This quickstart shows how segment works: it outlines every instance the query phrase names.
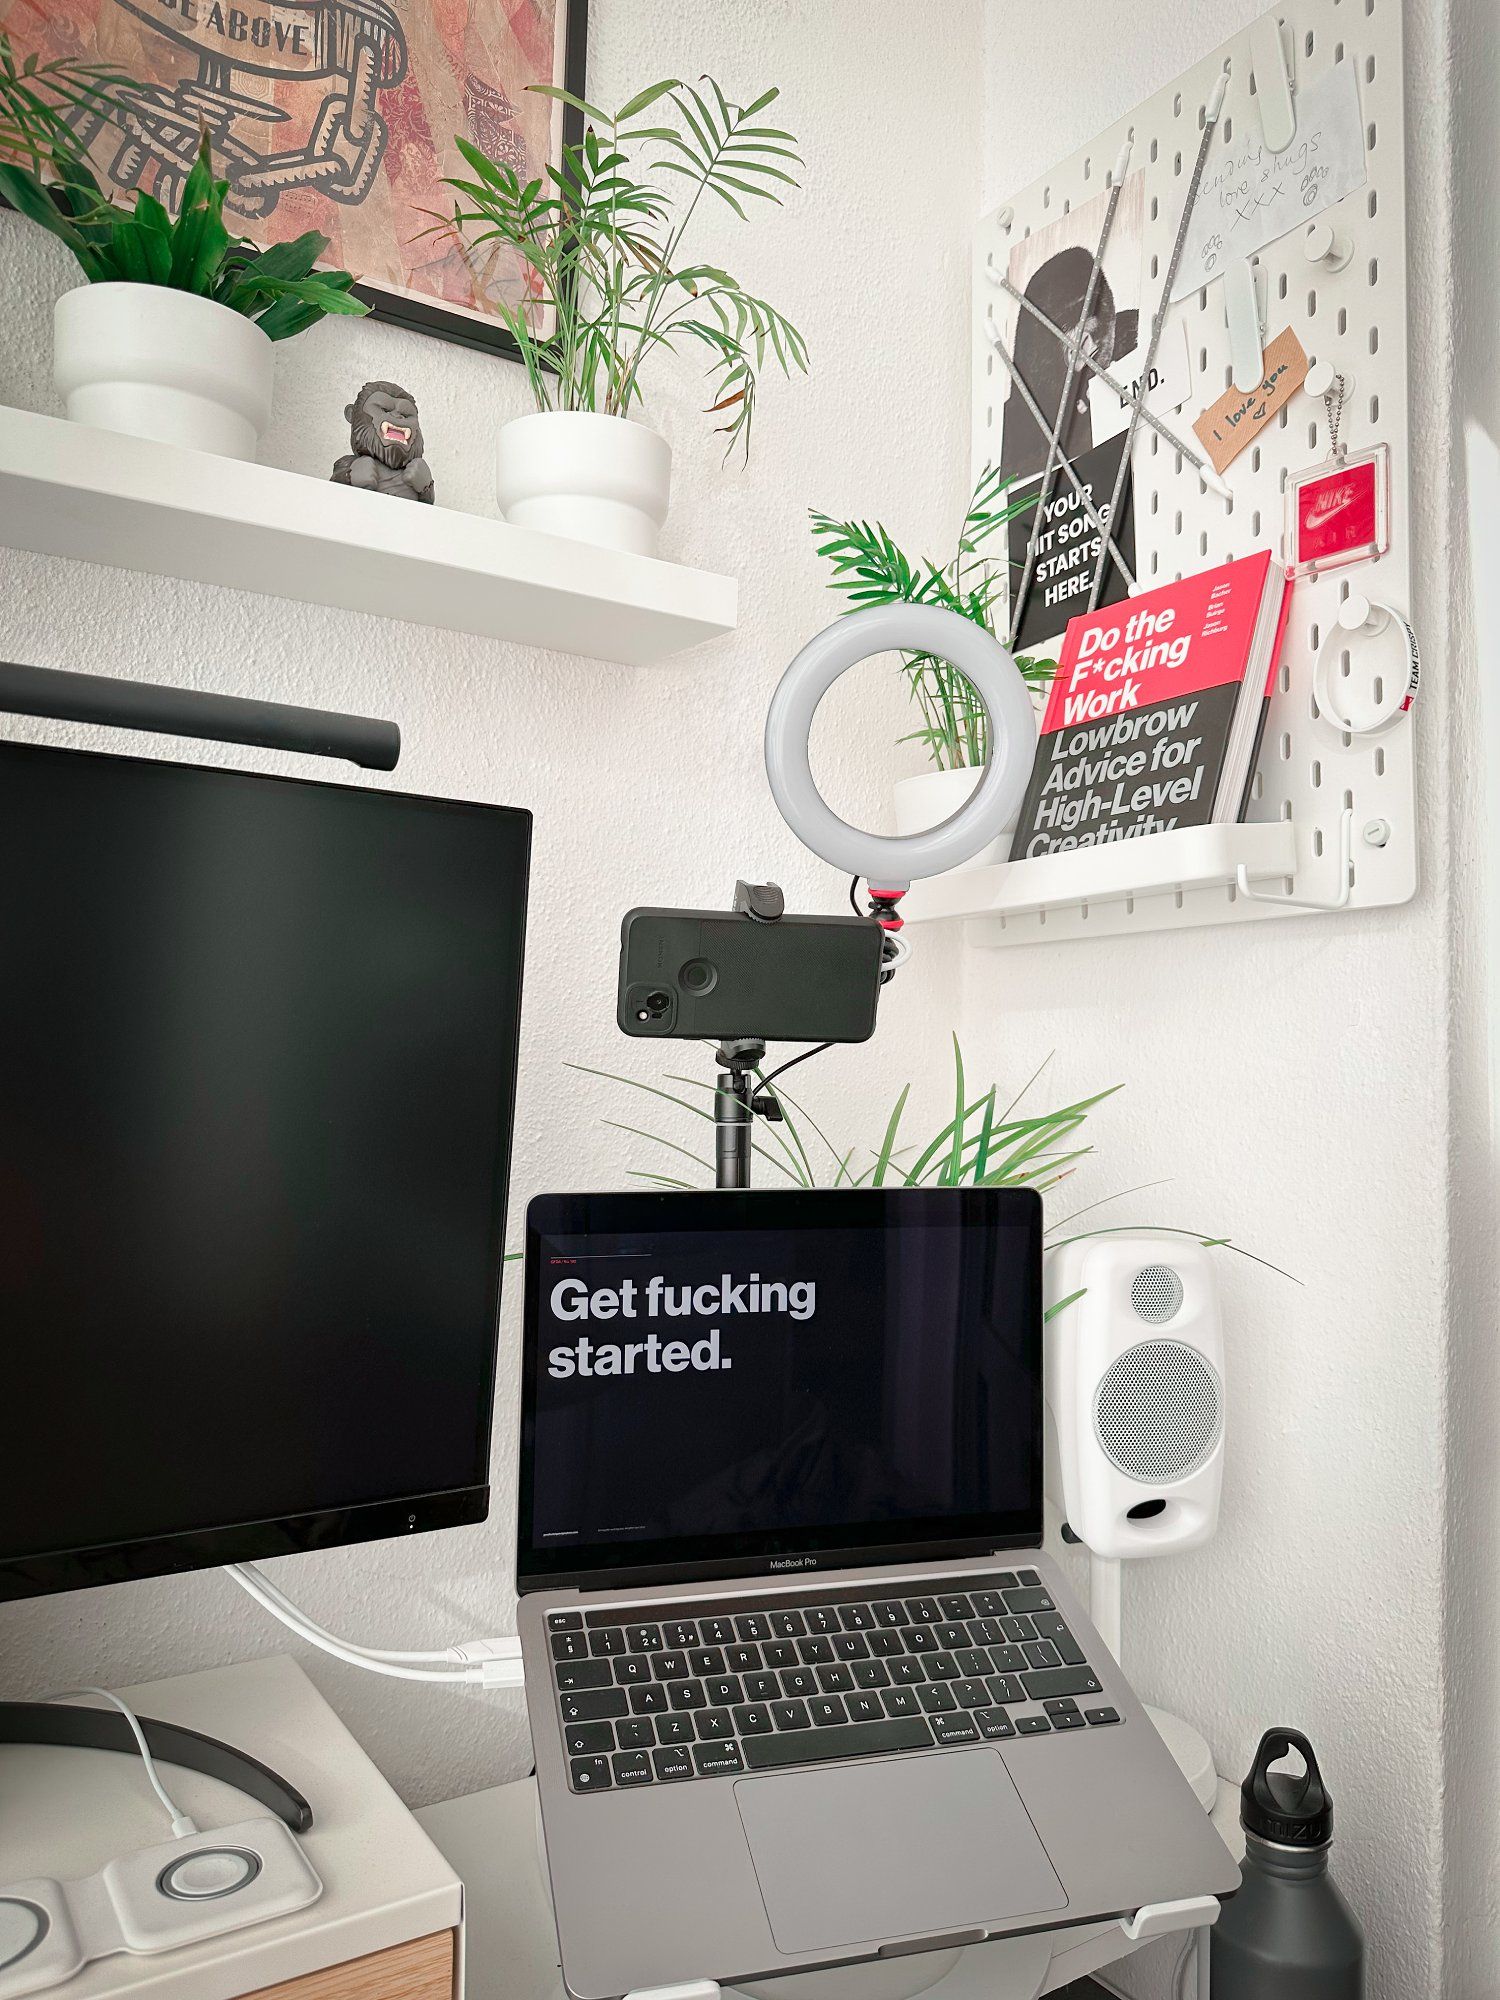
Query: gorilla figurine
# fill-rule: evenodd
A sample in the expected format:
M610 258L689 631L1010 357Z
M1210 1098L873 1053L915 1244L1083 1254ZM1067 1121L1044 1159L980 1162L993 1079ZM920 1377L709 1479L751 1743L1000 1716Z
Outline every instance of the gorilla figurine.
M368 381L344 413L349 423L352 451L337 460L330 480L395 497L432 504L435 494L433 478L425 461L417 405L407 391L388 381Z

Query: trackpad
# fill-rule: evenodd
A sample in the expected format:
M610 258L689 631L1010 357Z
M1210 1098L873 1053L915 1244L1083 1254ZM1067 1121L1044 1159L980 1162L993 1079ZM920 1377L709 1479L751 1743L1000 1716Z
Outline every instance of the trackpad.
M737 1802L775 1942L782 1952L793 1953L974 1928L1065 1907L1066 1896L997 1751L974 1750L779 1774L736 1782Z

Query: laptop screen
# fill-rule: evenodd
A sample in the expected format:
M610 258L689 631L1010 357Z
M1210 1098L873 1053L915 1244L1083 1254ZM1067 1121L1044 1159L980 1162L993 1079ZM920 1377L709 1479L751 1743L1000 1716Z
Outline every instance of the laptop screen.
M593 1575L789 1571L912 1551L1035 1543L1042 1527L1040 1199L1025 1189L545 1195L529 1205L518 1568L522 1585Z

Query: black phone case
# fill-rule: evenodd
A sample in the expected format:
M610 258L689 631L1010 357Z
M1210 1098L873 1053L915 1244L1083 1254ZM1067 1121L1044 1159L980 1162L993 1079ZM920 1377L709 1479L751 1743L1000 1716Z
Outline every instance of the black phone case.
M882 965L883 930L872 918L787 916L769 923L738 913L640 907L627 913L622 924L617 1019L622 1031L632 1036L701 1039L759 1038L769 1041L854 1043L867 1040L874 1031Z

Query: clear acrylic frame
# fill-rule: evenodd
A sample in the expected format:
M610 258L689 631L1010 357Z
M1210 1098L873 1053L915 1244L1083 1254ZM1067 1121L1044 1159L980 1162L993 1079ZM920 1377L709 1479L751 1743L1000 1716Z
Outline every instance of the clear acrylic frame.
M1390 545L1390 448L1382 443L1360 452L1344 454L1287 475L1283 559L1292 578L1310 576L1385 554Z

